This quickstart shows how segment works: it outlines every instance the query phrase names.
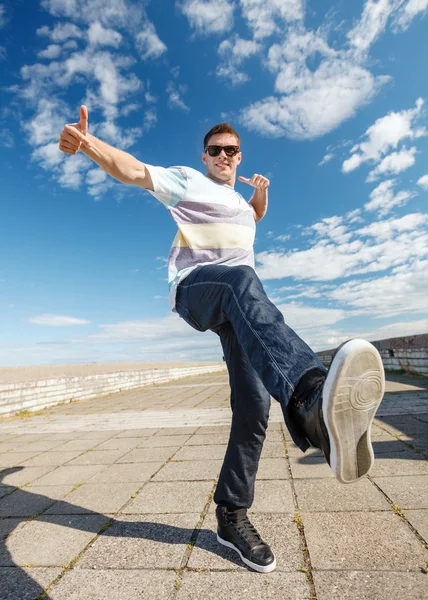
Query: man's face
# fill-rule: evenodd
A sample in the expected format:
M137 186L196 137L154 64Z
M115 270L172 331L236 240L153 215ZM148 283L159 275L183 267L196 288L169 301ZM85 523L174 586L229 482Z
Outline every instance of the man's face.
M207 167L208 175L214 179L232 185L234 185L236 177L236 170L242 158L241 152L238 152L234 157L228 157L223 150L222 150L219 156L212 157L206 152L202 152L202 161ZM208 142L208 146L216 145L221 146L237 146L238 142L234 134L224 133L212 135Z

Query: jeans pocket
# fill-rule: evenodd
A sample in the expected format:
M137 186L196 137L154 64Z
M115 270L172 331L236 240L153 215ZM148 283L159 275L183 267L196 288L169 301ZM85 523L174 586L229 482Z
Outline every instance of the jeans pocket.
M202 331L201 332L205 331L193 318L190 314L189 310L178 300L176 298L176 309L180 317L184 319L190 326L198 331Z

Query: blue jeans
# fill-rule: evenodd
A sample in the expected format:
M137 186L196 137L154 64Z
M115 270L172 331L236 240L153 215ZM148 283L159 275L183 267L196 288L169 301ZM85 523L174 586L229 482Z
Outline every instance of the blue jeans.
M185 321L198 331L212 330L219 335L228 369L231 392L232 424L229 442L214 498L215 503L249 508L253 501L256 474L268 423L271 396L280 403L286 424L295 443L304 451L310 446L303 434L293 422L288 409L288 403L298 382L307 371L316 368L325 370L322 364L314 353L284 321L283 315L268 298L254 269L249 266L232 267L215 264L196 268L178 285L176 299L176 310Z

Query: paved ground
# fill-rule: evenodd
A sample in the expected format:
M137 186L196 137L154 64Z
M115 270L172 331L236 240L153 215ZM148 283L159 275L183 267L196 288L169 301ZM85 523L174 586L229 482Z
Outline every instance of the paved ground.
M353 600L420 600L428 598L428 380L397 378L390 382L372 434L377 460L370 476L351 486L338 485L318 452L301 453L290 441L276 403L272 405L271 420L261 462L251 518L277 555L277 571L264 576L245 569L235 555L217 544L212 496L228 437L229 410L227 376L216 374L122 393L95 400L61 406L30 417L0 420L0 600L72 600L147 599L166 600L204 599Z

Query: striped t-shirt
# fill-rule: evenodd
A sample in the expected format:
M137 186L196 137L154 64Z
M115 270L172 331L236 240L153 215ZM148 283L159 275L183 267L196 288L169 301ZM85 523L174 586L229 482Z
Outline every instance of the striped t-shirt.
M145 165L151 176L154 190L149 192L165 205L179 228L173 241L169 255L168 268L169 299L171 308L175 313L175 299L177 285L196 267L209 264L219 264L231 266L248 265L254 268L254 254L253 247L255 235L255 224L253 207L246 202L244 198L229 185L218 183L192 168L180 166L167 168Z

